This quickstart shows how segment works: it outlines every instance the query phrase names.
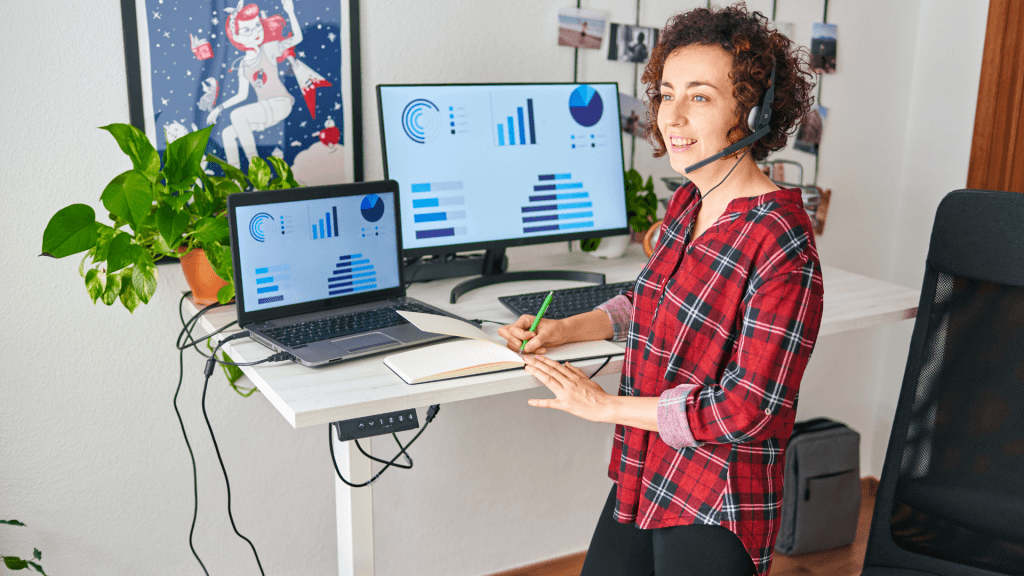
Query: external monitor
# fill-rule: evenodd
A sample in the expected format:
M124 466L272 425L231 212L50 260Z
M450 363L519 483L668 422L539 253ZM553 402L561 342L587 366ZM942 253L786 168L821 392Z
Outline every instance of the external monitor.
M540 83L536 84L386 85L377 86L386 178L399 182L404 256L413 257L623 234L628 233L624 186L622 141L619 122L617 83Z

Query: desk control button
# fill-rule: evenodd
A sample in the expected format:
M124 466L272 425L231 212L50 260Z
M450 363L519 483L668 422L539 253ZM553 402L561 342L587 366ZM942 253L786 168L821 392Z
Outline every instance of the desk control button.
M358 429L362 430L363 429L367 426L363 423L359 423L358 425Z
M401 422L405 421L404 420L404 417L401 415L398 416L398 421Z
M411 412L408 417L411 421L412 420L415 418L415 413L413 413Z
M388 418L389 422L387 423L392 424L394 423L394 417L390 417Z
M369 427L371 427L372 428L375 424L375 422L371 420L368 423Z

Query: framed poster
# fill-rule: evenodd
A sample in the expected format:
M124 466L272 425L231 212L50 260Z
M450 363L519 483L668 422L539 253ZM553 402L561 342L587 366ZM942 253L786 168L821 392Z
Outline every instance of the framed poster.
M121 0L131 124L144 131L161 155L171 140L214 124L207 151L246 171L250 157L280 156L292 167L296 181L305 186L362 181L362 142L358 32L358 0ZM220 168L211 163L203 168L215 174Z

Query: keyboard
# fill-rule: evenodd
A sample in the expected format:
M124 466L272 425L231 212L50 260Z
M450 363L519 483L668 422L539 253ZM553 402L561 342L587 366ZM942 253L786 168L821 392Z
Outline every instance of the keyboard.
M298 324L264 330L265 334L277 340L286 346L292 347L323 340L380 329L407 323L409 322L398 314L396 310L437 314L435 310L414 302L408 302L402 305L389 306L363 312L335 316Z
M543 318L556 319L562 319L574 315L591 311L598 305L632 288L636 281L628 281L619 283L595 285L569 289L555 290L553 299ZM499 301L516 315L536 315L549 291L499 297Z

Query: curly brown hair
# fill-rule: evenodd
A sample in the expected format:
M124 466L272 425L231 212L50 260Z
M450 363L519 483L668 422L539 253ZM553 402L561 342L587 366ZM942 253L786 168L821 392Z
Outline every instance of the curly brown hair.
M662 31L641 79L647 85L648 107L648 138L655 147L655 157L666 155L667 148L656 121L662 100L660 85L666 59L677 48L692 45L720 46L733 56L733 67L729 75L733 82L733 95L738 102L734 111L737 121L727 134L727 139L733 143L752 133L747 124L748 115L752 107L759 105L768 87L774 58L776 69L775 94L771 109L770 132L755 143L750 153L755 161L762 161L772 152L784 148L799 121L810 109L813 103L811 77L806 49L797 47L790 39L768 26L768 18L759 12L749 13L743 3L719 9L698 8L672 17Z

